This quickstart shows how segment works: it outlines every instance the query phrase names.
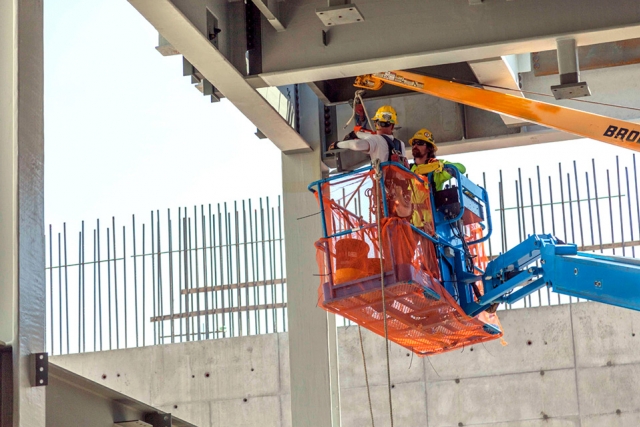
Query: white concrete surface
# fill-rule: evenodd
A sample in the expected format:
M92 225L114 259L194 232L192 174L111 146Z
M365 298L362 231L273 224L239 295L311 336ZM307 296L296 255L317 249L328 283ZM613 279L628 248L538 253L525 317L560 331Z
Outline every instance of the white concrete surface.
M391 373L395 425L405 427L429 426L554 427L637 427L640 423L640 337L635 333L640 324L640 313L593 303L568 305L501 312L507 345L496 341L428 358L418 358L399 346L391 346ZM288 337L286 333L55 357L53 362L203 427L262 426L291 426ZM370 420L357 327L339 328L339 346L342 426L370 426ZM376 427L389 425L383 338L363 331Z

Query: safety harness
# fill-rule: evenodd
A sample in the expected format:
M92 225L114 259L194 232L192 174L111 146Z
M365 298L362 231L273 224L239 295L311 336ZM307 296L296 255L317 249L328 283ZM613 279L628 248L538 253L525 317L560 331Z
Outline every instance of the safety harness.
M387 161L395 162L405 166L406 168L410 168L406 157L402 155L402 142L394 137L393 140L386 135L381 135L385 140L387 144L388 148L389 154Z

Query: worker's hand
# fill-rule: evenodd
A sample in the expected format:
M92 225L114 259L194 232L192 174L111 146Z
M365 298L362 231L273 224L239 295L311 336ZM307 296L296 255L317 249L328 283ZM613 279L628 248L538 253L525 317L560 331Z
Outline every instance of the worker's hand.
M343 141L351 140L355 139L359 139L355 131L352 131L346 135L345 136L343 139Z
M335 150L339 148L338 145L339 141L334 141L336 142L331 143L327 149L327 151Z

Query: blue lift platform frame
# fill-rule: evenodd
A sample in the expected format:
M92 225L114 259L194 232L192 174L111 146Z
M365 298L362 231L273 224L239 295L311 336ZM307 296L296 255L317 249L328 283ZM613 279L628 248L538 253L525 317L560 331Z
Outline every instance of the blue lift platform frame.
M512 304L546 286L557 293L640 311L640 260L631 258L580 252L575 244L567 244L548 234L533 234L513 248L489 262L485 271L480 270L469 256L468 247L485 241L490 238L493 229L490 212L489 198L486 190L472 182L449 163L445 167L457 184L448 188L449 194L454 191L458 196L454 203L459 204L459 211L453 212L437 208L432 173L425 177L414 174L401 164L390 162L381 163L382 174L381 183L384 216L389 217L384 181L386 169L392 167L413 175L414 179L428 184L433 209L436 234L432 236L412 225L413 230L434 243L444 287L456 300L467 315L474 316L501 303ZM359 230L347 230L328 235L322 193L322 185L328 182L371 170L371 165L347 173L333 176L312 183L307 187L310 191L318 193L321 212L323 237L328 238L343 236ZM483 238L466 243L461 228L461 221L467 212L471 212L482 220ZM475 284L481 280L485 291L480 294ZM370 227L375 224L366 224L362 227Z

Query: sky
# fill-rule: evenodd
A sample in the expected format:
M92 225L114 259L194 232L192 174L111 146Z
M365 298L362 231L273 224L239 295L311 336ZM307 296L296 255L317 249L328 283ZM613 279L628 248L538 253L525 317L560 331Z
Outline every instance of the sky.
M128 218L134 213L147 216L151 210L213 203L281 194L281 152L268 140L254 136L255 128L228 100L213 104L190 84L189 77L182 77L182 56L163 57L156 49L158 35L154 28L125 0L107 1L56 0L44 3L45 27L45 224L60 225L64 222L76 224L81 220Z
M146 216L152 210L213 203L280 194L282 185L280 152L268 139L260 140L254 135L255 127L227 100L213 104L191 85L188 77L182 77L182 56L164 57L153 48L157 45L157 31L126 1L95 0L90 2L75 0L58 0L45 3L45 224L77 223L81 220L128 218L134 213ZM629 158L631 151L588 140L575 140L565 142L457 155L446 158L464 163L473 177L475 172L505 170L505 176L512 177L520 166L525 174L539 164L550 171L557 170L557 162L575 160L588 166L593 156L612 166L616 155Z

